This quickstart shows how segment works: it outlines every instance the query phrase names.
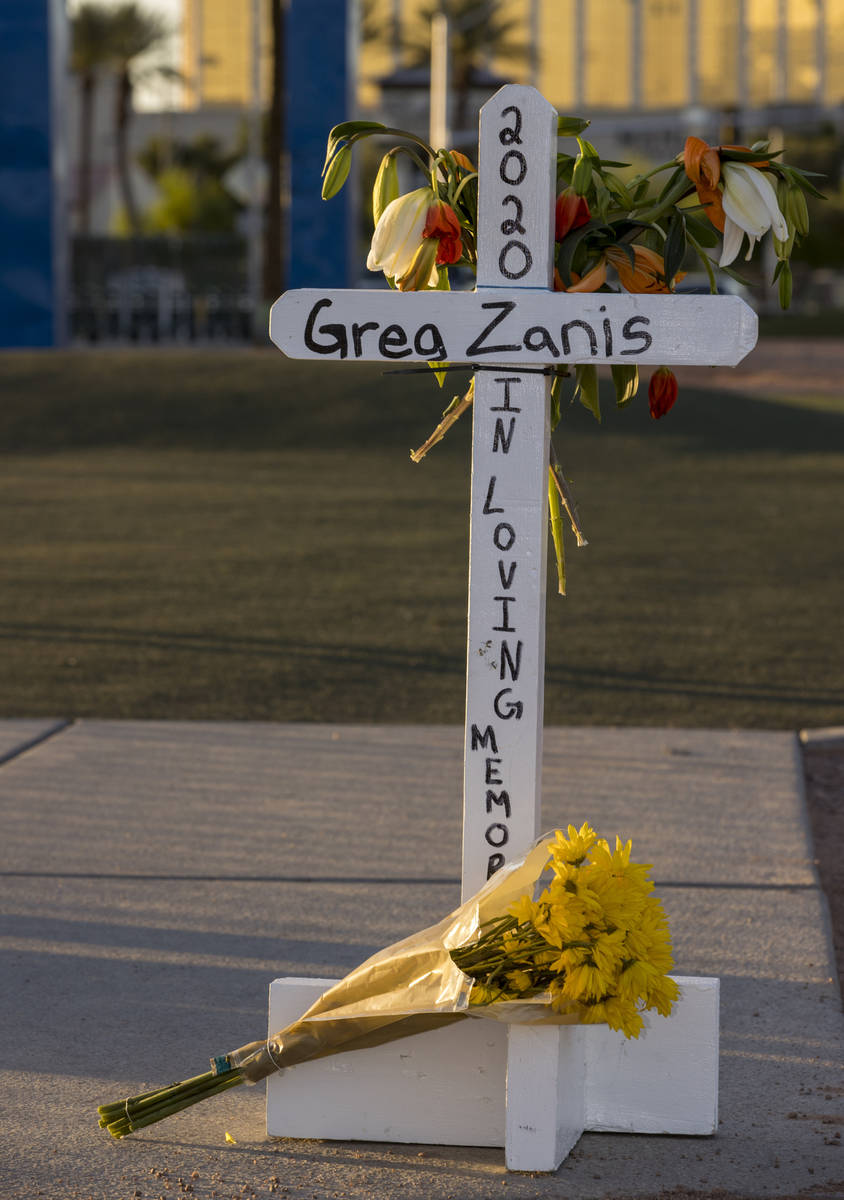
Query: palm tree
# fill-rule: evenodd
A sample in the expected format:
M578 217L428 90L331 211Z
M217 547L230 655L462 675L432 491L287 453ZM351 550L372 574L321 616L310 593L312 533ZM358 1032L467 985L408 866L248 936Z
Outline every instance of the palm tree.
M443 13L449 20L449 44L451 56L452 85L455 99L454 124L458 131L466 130L469 119L469 96L474 76L489 55L521 61L531 60L532 54L529 44L513 36L523 24L519 19L502 15L500 0L436 0L420 9L419 15L427 32L432 16ZM430 59L430 40L410 37L406 42L407 48L416 62L428 63Z
M80 95L79 140L79 177L77 201L79 231L86 235L90 229L92 129L93 125L93 105L98 73L109 60L109 24L111 14L97 4L86 3L72 17L71 32L70 70L79 77Z
M140 218L132 186L128 150L128 131L133 109L133 95L136 78L136 60L142 55L160 45L170 33L167 25L158 15L146 12L134 2L127 2L108 12L109 24L109 56L113 69L117 75L117 89L115 119L115 150L117 171L128 223L133 234L137 235L141 228ZM177 74L168 68L155 67L156 73L170 75Z

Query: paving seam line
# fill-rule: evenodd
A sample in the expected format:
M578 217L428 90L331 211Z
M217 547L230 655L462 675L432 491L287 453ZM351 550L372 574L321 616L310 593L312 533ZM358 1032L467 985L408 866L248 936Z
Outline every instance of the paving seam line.
M0 878L35 878L92 880L122 882L161 882L234 883L351 886L460 886L459 878L315 876L252 875L230 876L219 875L145 874L20 870L0 870ZM656 880L655 889L693 889L739 891L798 891L821 892L820 884L798 881L770 882L665 880Z
M75 724L75 719L59 719L46 730L4 754L0 755L0 767L1 767L34 749L71 727Z

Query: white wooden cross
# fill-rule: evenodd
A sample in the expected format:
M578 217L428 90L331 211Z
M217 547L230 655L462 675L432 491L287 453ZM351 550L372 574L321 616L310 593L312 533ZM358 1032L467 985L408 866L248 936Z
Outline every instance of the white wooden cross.
M738 297L553 293L557 113L535 89L512 84L501 89L480 111L477 289L473 293L291 290L274 303L270 319L270 338L290 357L397 362L444 361L477 365L474 403L464 780L462 887L464 899L540 834L550 377L543 370L560 363L682 364L736 365L756 341L756 315ZM553 1171L585 1128L642 1132L712 1133L717 1123L718 980L682 979L682 1000L670 1020L656 1020L646 1036L631 1044L603 1027L509 1027L479 1019L368 1052L334 1058L296 1068L296 1087L268 1080L268 1132L282 1135L505 1146L509 1168ZM331 981L276 980L271 989L271 1033L299 1015ZM408 1060L421 1066L408 1083Z

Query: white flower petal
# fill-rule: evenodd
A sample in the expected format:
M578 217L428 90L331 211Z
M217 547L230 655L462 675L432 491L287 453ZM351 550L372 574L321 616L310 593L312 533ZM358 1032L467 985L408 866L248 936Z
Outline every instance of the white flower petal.
M371 270L382 269L387 276L394 278L403 275L408 269L415 253L422 241L422 233L433 194L430 188L419 188L392 201L384 210L375 229L366 266Z
M759 170L750 168L750 181L760 194L770 219L770 225L776 237L782 240L786 240L788 236L788 229L787 224L778 204L775 188L768 176Z
M726 163L722 165L722 176L724 180L724 190L722 200L725 215L752 236L761 237L771 224L770 215L760 192L754 185L754 181L747 175L748 169L745 164Z
M725 222L723 246L719 264L721 268L732 263L740 251L744 230L733 220L725 214Z

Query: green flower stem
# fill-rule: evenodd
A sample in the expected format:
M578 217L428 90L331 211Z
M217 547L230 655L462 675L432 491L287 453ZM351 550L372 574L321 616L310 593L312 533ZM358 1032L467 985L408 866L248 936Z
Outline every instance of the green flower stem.
M100 1125L116 1138L121 1138L140 1128L149 1126L212 1096L244 1083L245 1078L241 1070L236 1069L219 1075L211 1071L166 1088L147 1093L122 1101L99 1106Z

